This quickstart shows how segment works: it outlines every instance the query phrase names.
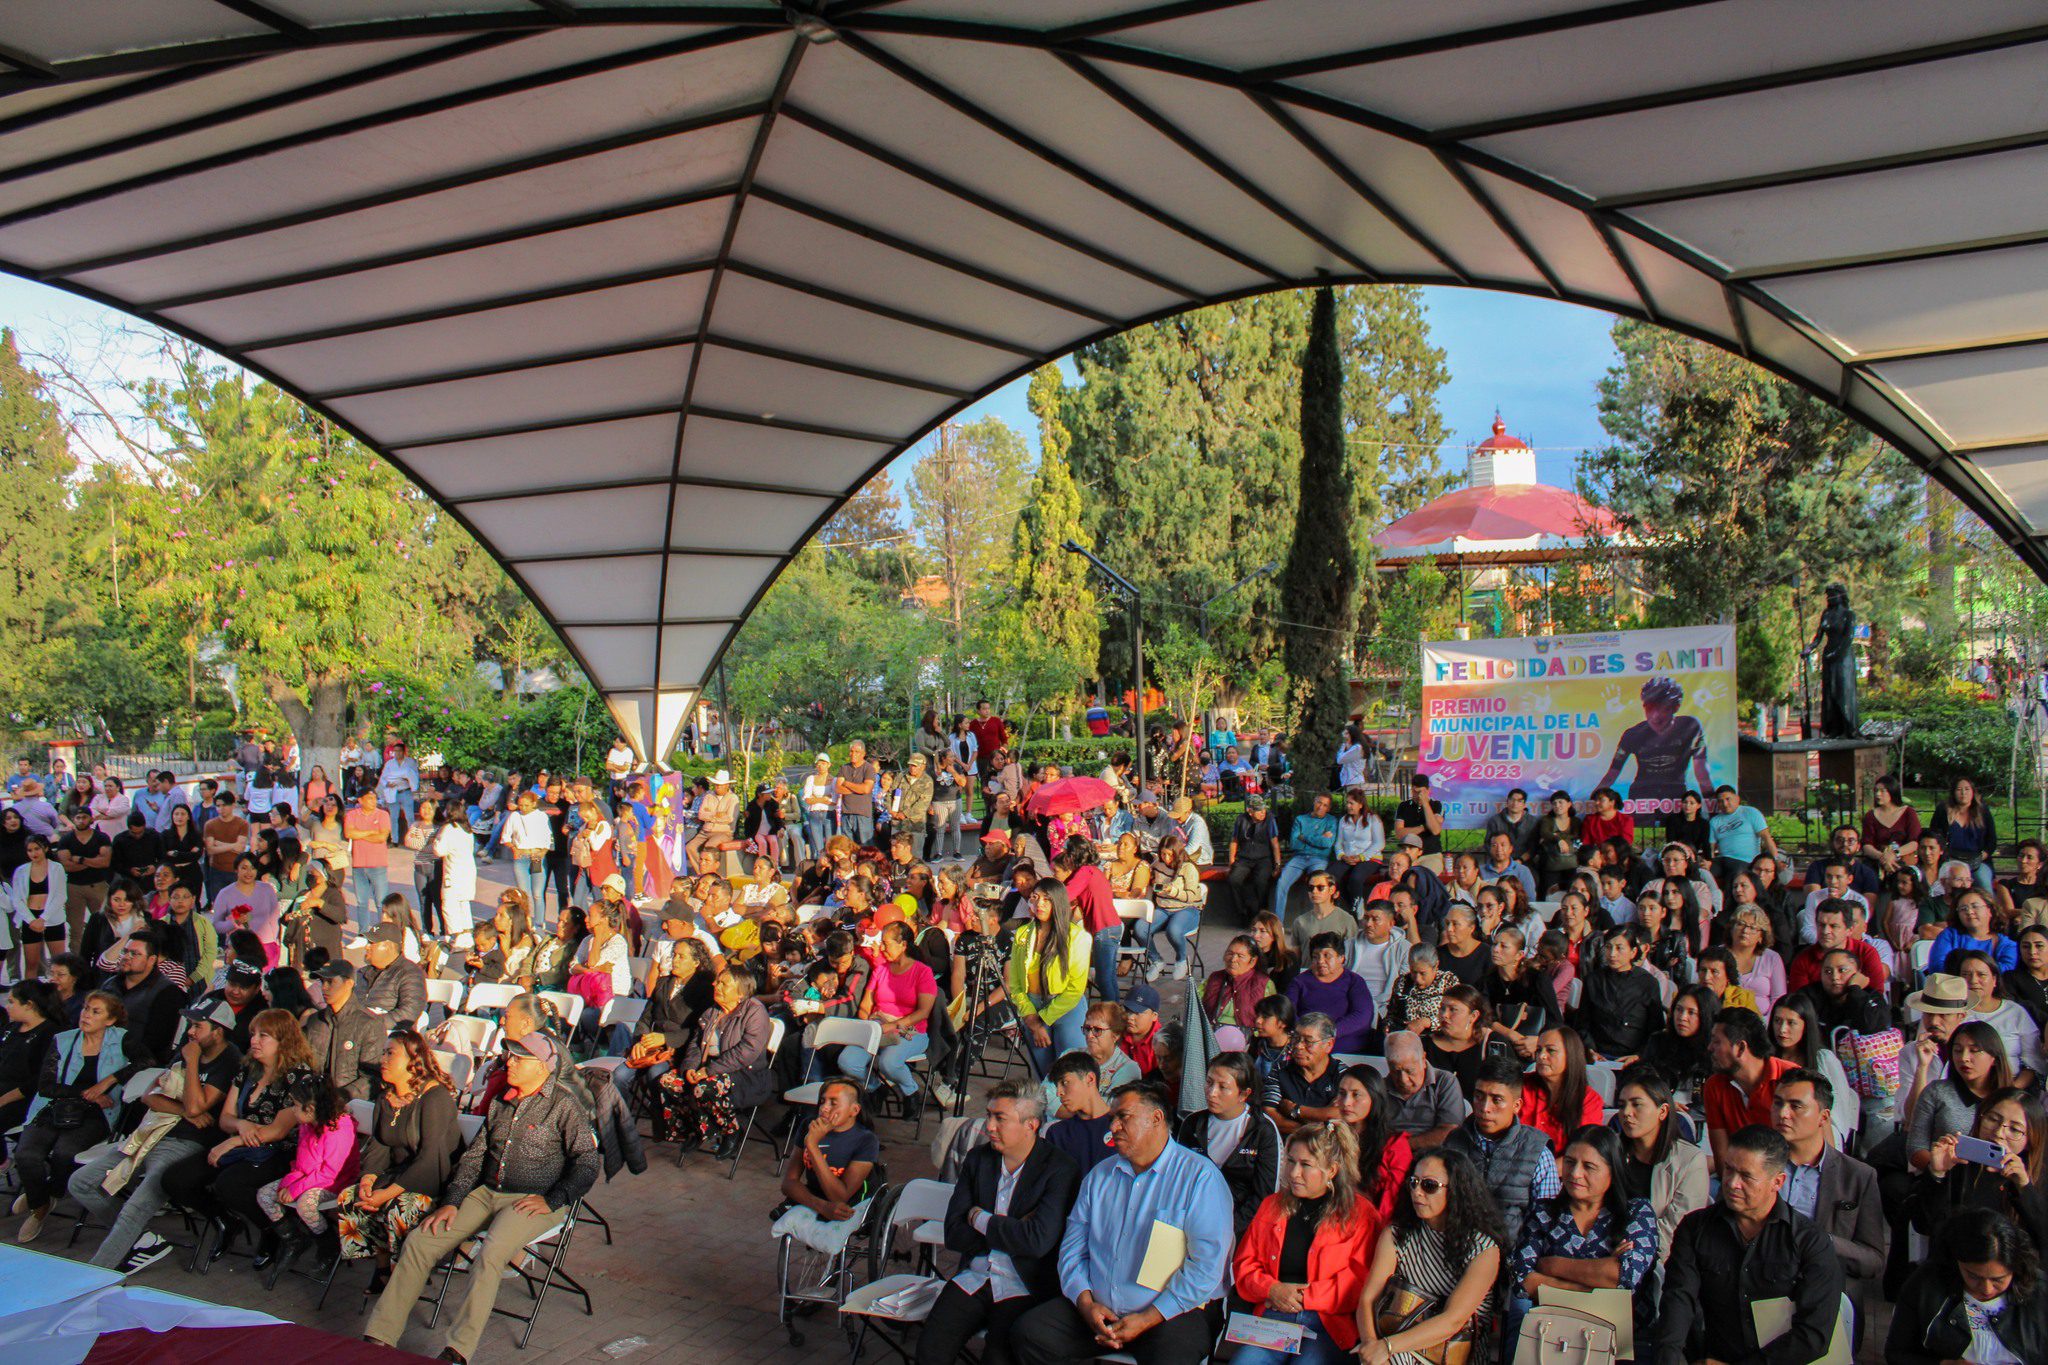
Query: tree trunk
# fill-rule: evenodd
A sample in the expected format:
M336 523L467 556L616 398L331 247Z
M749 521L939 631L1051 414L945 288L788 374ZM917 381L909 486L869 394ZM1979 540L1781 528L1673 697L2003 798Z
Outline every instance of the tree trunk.
M338 786L340 779L339 752L346 735L347 684L343 678L330 672L314 676L304 695L273 674L264 674L261 681L267 696L277 706L299 741L302 774L318 763Z

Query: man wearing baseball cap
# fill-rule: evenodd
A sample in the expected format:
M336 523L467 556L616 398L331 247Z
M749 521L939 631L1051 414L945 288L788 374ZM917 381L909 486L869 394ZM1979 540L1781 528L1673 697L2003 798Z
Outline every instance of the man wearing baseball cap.
M922 862L925 858L927 821L935 794L935 784L928 770L929 760L924 752L915 752L908 758L906 773L899 788L900 804L896 819L897 834L909 837L913 862Z
M304 1037L328 1079L348 1099L373 1099L382 1058L392 1021L368 1013L356 995L357 970L347 960L338 958L323 965L314 975L324 996L324 1004L304 1025Z
M531 1241L559 1223L595 1183L602 1163L596 1137L586 1111L555 1073L561 1047L545 1031L535 1030L505 1045L506 1089L490 1103L482 1131L467 1146L438 1206L406 1239L389 1281L365 1329L366 1340L396 1346L432 1270L449 1251L482 1233L464 1300L456 1312L441 1360L466 1363L476 1350L493 1309L504 1271Z
M171 1098L154 1085L141 1103L148 1113L178 1116L175 1125L139 1158L129 1156L118 1144L74 1170L67 1190L92 1220L109 1230L90 1259L92 1265L132 1274L162 1259L174 1249L170 1242L148 1231L150 1223L170 1202L163 1186L165 1174L180 1163L198 1157L220 1141L219 1114L243 1062L243 1052L232 1043L229 1032L238 1024L235 1009L217 994L183 1011L186 1027L183 1043L173 1062L173 1073L182 1073L181 1097ZM118 1170L126 1173L108 1192L108 1183Z
M363 1008L388 1028L415 1022L425 1010L427 1001L424 973L420 965L403 957L405 929L398 925L384 922L371 932L365 952L366 965L357 977Z
M182 1044L189 1035L190 1022L196 1011L224 1003L232 1013L233 1019L227 1026L231 1043L239 1052L246 1052L249 1042L249 1029L257 1014L269 1006L263 990L263 972L254 962L235 961L225 968L222 988L205 993L185 1015L185 1034L178 1040Z

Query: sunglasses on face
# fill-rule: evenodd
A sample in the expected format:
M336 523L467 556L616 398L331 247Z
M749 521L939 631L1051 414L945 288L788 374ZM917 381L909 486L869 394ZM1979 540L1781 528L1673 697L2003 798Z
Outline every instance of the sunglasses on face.
M1439 1179L1426 1177L1411 1177L1407 1183L1411 1190L1432 1196L1444 1190L1448 1182Z

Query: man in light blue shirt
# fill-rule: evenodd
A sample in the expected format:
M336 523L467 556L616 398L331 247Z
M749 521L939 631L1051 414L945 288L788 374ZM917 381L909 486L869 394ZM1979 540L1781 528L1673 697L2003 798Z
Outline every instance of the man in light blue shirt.
M1058 1265L1063 1298L1039 1306L1019 1320L1012 1348L1018 1365L1056 1365L1097 1358L1114 1351L1128 1352L1142 1365L1169 1365L1203 1358L1212 1338L1205 1306L1221 1294L1234 1240L1231 1197L1220 1170L1202 1154L1173 1142L1167 1095L1157 1084L1141 1083L1121 1088L1114 1101L1111 1134L1116 1156L1097 1165L1085 1178L1062 1239ZM1156 1288L1138 1283L1150 1249L1165 1278ZM1156 1248L1184 1242L1184 1254L1160 1267Z
M155 770L147 771L144 789L136 793L132 799L132 809L144 816L147 827L160 833L168 829L170 820L169 811L170 798L165 786L163 774Z
M1717 883L1727 886L1736 872L1745 870L1763 850L1777 855L1775 841L1761 812L1742 804L1734 787L1725 784L1715 789L1715 810L1709 816L1709 829L1715 852L1713 870Z
M1503 831L1491 834L1487 840L1487 858L1481 862L1481 877L1488 882L1496 883L1503 877L1512 876L1520 883L1529 901L1537 900L1535 879L1529 869L1515 858L1513 850L1513 836Z

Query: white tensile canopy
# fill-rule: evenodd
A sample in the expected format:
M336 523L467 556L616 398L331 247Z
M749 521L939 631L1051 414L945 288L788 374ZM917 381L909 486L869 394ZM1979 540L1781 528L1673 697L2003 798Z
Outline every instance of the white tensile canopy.
M570 0L9 0L0 7L0 267L95 297L188 335L301 394L386 454L481 538L553 619L638 749L664 753L721 651L785 561L868 476L949 413L1077 344L1202 302L1324 280L1461 284L1542 294L1636 315L1727 345L1841 403L1959 495L2040 570L2048 515L2048 4L2038 0L1178 0L848 0L799 4Z

